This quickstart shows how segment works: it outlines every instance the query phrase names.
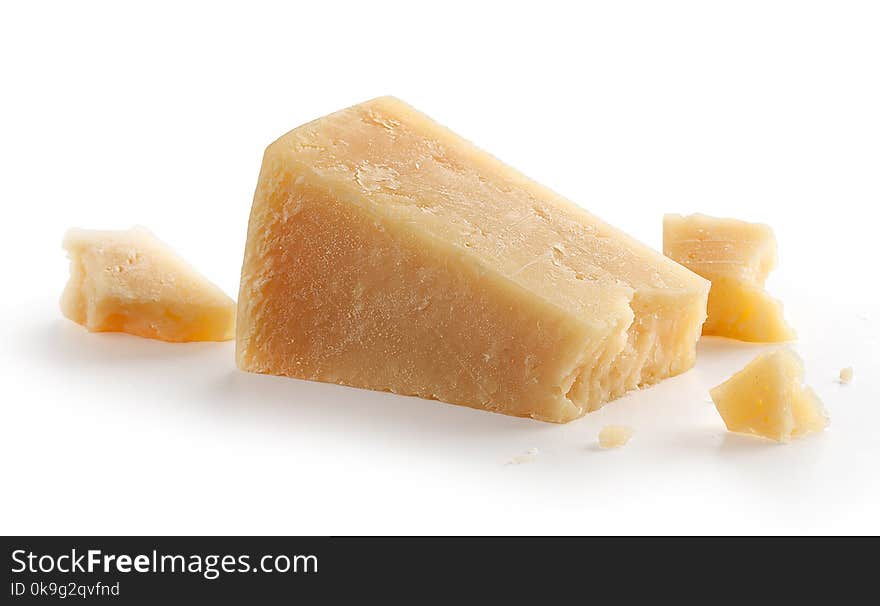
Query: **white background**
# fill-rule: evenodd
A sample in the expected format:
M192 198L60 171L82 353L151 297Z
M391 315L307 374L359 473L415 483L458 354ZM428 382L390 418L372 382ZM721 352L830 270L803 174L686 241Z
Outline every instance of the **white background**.
M874 2L465 2L368 2L204 3L5 2L0 12L0 201L3 205L0 316L0 471L0 533L880 533L880 390L877 385L880 314L877 241L880 165L880 6ZM770 223L776 230L782 256L769 288L784 301L812 384L833 416L828 432L784 446L726 433L706 393L764 348L720 340L704 341L696 369L563 427L409 398L239 372L232 362L233 343L174 345L121 335L93 335L62 318L56 302L68 275L60 240L66 227L121 228L143 223L235 297L251 199L264 147L291 127L383 93L397 95L518 168L655 247L660 247L662 213L696 211ZM628 448L598 451L596 433L608 422L626 423L637 431ZM542 452L531 464L506 465L508 459L535 446ZM856 369L852 385L835 382L841 366Z

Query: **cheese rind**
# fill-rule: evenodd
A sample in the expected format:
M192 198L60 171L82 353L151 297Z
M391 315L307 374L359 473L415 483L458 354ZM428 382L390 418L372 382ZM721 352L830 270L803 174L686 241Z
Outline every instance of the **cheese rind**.
M764 289L764 283L777 262L777 248L772 229L765 225L745 222L732 219L721 219L698 214L685 217L678 215L665 215L663 225L663 250L664 254L711 281L712 285L709 296L707 320L703 326L703 334L722 336L750 342L780 342L794 339L797 335L784 319L782 303L768 295Z
M693 364L696 340L705 312L708 283L513 170L396 99L380 98L303 125L274 142L266 151L250 217L238 307L237 362L241 369L396 392L548 421L567 422L632 389L687 370Z
M729 431L761 436L780 442L787 442L792 438L823 429L829 424L828 416L819 398L811 388L803 385L803 362L790 348L781 348L758 356L742 370L709 392Z
M144 228L135 228L127 231L107 231L72 229L66 233L63 244L70 258L70 278L61 299L61 310L65 316L94 332L124 332L139 336L173 342L198 341L224 341L234 338L235 302L176 255L172 250Z

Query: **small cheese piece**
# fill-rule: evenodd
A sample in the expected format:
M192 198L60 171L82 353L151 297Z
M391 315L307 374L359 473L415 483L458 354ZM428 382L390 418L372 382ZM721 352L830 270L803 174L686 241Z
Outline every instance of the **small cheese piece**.
M703 334L722 336L751 342L778 342L792 340L796 335L784 319L782 304L767 294L763 287L769 273L776 266L777 258L775 237L769 226L730 219L720 219L698 214L685 217L678 215L665 215L663 227L663 253L712 282L708 305L708 317L703 327Z
M266 150L250 218L238 306L237 363L241 369L418 396L507 414L557 422L570 421L637 387L648 385L691 368L705 309L709 283L510 168L397 99L385 97L356 106L299 127L279 139Z
M781 348L760 355L739 372L709 392L729 431L756 435L783 442L810 432L823 430L830 422L819 398L811 388L803 385L803 362L790 348Z
M536 448L531 448L523 454L517 455L511 458L508 464L513 465L518 465L531 462L535 460L539 454L539 450Z
M127 231L104 231L71 229L66 233L63 244L70 257L70 279L60 300L63 315L95 332L104 331L124 332L139 336L173 342L196 341L222 341L234 338L235 303L217 287L179 258L173 251L144 228L135 228Z
M599 445L602 449L610 449L622 447L628 443L634 433L630 427L615 425L607 425L599 433L598 437Z
M853 367L846 367L848 368L841 369L839 373L839 382L845 384L850 383L853 378Z

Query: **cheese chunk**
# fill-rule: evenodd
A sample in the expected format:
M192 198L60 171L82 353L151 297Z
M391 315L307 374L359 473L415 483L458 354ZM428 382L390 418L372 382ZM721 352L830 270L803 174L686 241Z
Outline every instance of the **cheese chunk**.
M839 382L843 384L847 384L851 382L853 378L854 372L852 367L847 367L840 370L839 375Z
M770 226L729 219L720 219L702 215L666 215L664 219L663 240L664 254L712 282L708 305L708 317L703 327L703 334L728 337L744 341L761 342L779 342L794 339L796 335L784 319L782 304L768 295L763 287L769 272L777 265L776 242Z
M783 442L810 432L823 430L829 423L828 417L820 400L812 389L803 385L803 362L790 348L782 348L759 355L741 371L709 392L729 431L756 435Z
M613 425L607 425L599 433L598 437L599 445L602 449L612 449L624 446L629 442L634 432L631 428L625 426Z
M167 341L224 341L234 337L235 302L183 261L168 247L144 228L135 228L128 231L99 231L72 229L67 232L63 244L70 257L70 278L61 300L61 309L65 316L92 331L114 331Z
M355 106L299 127L279 139L266 150L250 218L238 306L237 363L241 369L418 396L507 414L566 423L631 390L688 370L694 362L695 345L705 313L709 283L510 168L398 100L386 97Z

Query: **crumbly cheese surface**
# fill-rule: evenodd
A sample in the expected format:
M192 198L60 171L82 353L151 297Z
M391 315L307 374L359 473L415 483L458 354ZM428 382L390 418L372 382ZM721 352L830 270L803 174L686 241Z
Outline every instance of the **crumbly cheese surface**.
M124 332L138 336L174 342L191 341L222 341L234 338L235 302L181 259L167 246L146 229L135 228L127 231L107 231L72 229L66 233L63 244L70 258L70 278L61 299L61 309L65 316L92 331Z
M281 137L266 150L251 212L238 306L237 363L241 369L413 395L507 414L557 422L570 421L635 388L687 370L694 363L695 345L704 318L709 283L502 163L397 99L385 97L343 110L300 127Z
M769 226L730 219L722 219L698 214L685 217L678 215L665 215L663 226L663 248L664 254L712 282L708 303L708 316L703 328L703 334L722 336L751 342L780 342L794 339L796 334L784 319L782 304L765 292L764 287L767 276L777 263L777 250L775 236Z
M829 424L829 417L814 390L802 384L804 372L802 360L790 348L781 348L758 356L742 370L720 385L711 390L710 394L719 413L730 431L760 436L780 442L788 442L791 438L822 430Z

